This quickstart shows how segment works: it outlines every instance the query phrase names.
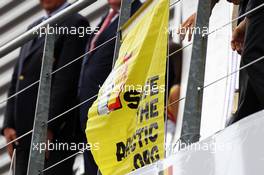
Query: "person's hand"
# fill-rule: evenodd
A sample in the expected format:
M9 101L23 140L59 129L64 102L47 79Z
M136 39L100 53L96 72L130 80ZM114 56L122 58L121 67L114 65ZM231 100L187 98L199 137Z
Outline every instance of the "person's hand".
M231 46L233 50L239 52L237 53L241 54L243 50L245 34L246 26L246 19L244 19L235 29L233 32L231 43Z
M240 0L228 0L228 2L230 2L236 5L239 5L240 4Z
M12 128L5 128L3 132L4 134L4 136L7 142L10 142L17 138L16 131ZM7 150L10 157L12 157L14 149L13 146L13 144L10 144L7 146Z
M188 31L188 41L191 41L192 37L193 30L195 25L196 17L196 13L193 14L189 17L188 18L183 24L181 24L180 28L178 30L178 34L180 34L180 37L181 41L184 40L187 33Z

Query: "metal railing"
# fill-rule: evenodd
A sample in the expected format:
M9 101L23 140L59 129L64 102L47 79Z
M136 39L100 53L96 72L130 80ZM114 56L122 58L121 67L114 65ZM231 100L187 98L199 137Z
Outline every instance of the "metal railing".
M184 113L181 138L185 142L189 144L199 141L200 135L200 130L201 114L203 89L204 89L252 65L264 59L264 57L261 57L252 62L229 74L206 85L204 85L204 77L207 43L207 36L245 16L243 15L222 26L218 29L204 36L200 34L194 34L194 42L168 55L168 57L178 52L183 49L192 45L193 47L191 59L191 65L186 96L166 105L165 108L180 101L185 99L186 103ZM48 121L48 112L42 113L37 111L49 111L49 101L50 89L51 75L70 65L77 60L88 54L88 52L62 67L52 72L52 59L54 48L54 35L46 35L45 44L45 50L43 56L43 60L41 72L41 79L27 87L27 89L39 83L39 88L35 120L33 129L16 139L17 140L33 132L32 143L40 143L45 142L47 129L47 124L51 122L88 101L97 97L95 96L91 97L77 105ZM17 38L0 47L0 57L4 56L15 49L34 38L34 33L45 26L53 24L65 18L70 15L79 11L85 8L97 0L80 0L70 6L52 17L26 32ZM28 175L32 175L39 174L50 169L68 159L67 158L50 167L44 169L44 152L41 154L35 152L31 150L28 169ZM202 0L204 1L199 1L197 15L196 27L208 27L209 23L209 17L211 12L210 5L212 0ZM131 1L127 0L122 0L121 12L122 18L120 18L118 29L128 19L129 15L127 12L131 5ZM120 46L119 36L118 35L105 42L104 44L114 39L117 39L114 60L117 58L117 53ZM262 3L261 5L247 13L251 13L264 6ZM13 141L4 146L6 146L14 142ZM75 155L71 155L69 158L73 157ZM102 46L98 46L96 49ZM22 91L18 93L24 93ZM18 94L14 94L15 97Z
M40 29L46 26L47 26L47 24L51 25L55 23L55 22L59 22L60 20L64 19L70 15L74 13L78 12L83 9L95 2L98 0L78 0L70 6L57 13L57 14L49 18L38 25L29 30L21 35L0 47L0 58L4 56L12 51L17 48L21 46L34 38L36 32Z

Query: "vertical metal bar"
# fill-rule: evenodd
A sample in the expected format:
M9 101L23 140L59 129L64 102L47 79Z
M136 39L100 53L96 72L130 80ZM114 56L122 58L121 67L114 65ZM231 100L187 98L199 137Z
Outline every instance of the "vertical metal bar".
M201 116L203 96L203 91L199 87L203 86L204 82L205 68L206 57L207 45L207 37L202 37L202 32L206 27L208 30L209 23L209 19L211 11L211 0L199 0L197 13L196 20L196 26L195 28L192 52L190 67L187 90L185 102L185 106L183 118L181 134L181 142L186 144L190 144L199 141L200 135L200 130Z
M114 67L115 63L118 58L119 50L121 46L121 41L120 43L121 37L121 33L120 29L123 24L125 24L125 23L130 17L131 12L131 8L133 1L131 0L122 0L121 3L121 5L119 17L119 21L117 31L117 36L115 46L115 50L113 59L113 63L112 68Z
M45 155L45 151L37 149L33 146L43 143L46 143L47 128L47 124L49 112L50 99L51 83L51 77L50 73L52 72L52 68L54 60L54 51L55 39L55 35L50 35L46 34L44 50L42 61L42 64L40 78L40 83L38 93L34 123L33 132L32 136L31 147L28 166L28 170L27 175L36 175L41 174L41 172L44 168Z

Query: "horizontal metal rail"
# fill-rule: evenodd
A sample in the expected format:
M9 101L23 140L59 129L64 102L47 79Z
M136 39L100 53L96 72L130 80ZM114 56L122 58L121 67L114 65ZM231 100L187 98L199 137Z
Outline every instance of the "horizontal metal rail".
M16 38L8 42L2 46L0 48L0 58L1 58L17 48L21 46L34 38L34 33L48 24L50 24L51 25L64 19L70 15L76 13L85 8L93 3L97 1L98 0L80 0L74 3L70 6L61 11L55 15L49 18L38 25L29 30Z

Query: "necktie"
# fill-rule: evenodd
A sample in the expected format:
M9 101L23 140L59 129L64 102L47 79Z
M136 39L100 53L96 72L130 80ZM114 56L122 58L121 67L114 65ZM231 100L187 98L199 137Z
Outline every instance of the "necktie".
M111 21L113 18L117 13L115 10L111 10L108 15L105 19L101 27L94 37L93 38L90 45L89 51L91 51L95 48L96 44L96 42L98 39L101 33L110 25Z

